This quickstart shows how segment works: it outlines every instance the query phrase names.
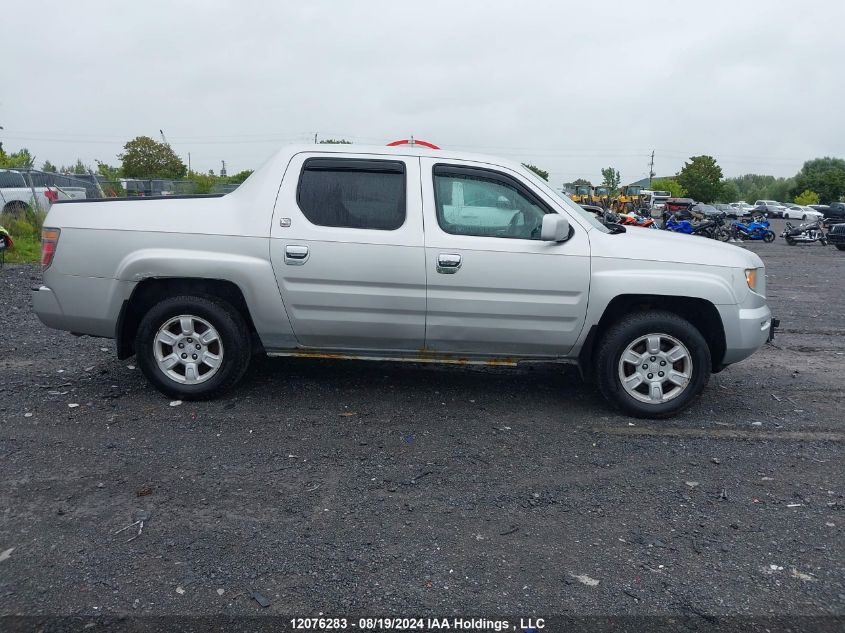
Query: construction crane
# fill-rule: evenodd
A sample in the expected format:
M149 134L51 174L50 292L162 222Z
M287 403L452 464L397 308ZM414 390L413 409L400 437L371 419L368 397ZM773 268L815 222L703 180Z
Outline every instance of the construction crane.
M160 129L160 135L163 143L168 146L170 145L166 138L164 133L162 129Z

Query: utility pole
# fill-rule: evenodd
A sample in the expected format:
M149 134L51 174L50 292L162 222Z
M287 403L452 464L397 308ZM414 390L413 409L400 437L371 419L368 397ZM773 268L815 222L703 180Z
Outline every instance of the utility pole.
M656 151L652 150L650 162L649 179L649 189L651 189L652 185L652 179L654 178L655 174L653 167L654 167L654 158L655 152Z
M226 177L227 173L226 172L226 165L225 160L221 160L222 168L221 166L220 176L222 177Z
M191 171L191 154L192 153L188 152L188 172L190 175Z
M318 135L319 134L315 132L314 137L314 144L318 144L318 139L317 141Z

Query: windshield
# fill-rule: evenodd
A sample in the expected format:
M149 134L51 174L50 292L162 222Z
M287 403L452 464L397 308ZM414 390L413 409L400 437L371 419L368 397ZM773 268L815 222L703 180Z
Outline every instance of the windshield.
M576 203L563 192L552 189L548 184L533 173L524 169L519 172L536 186L542 189L553 198L556 197L563 200L568 210L587 221L593 227L604 233L610 233L612 232L591 213L585 210Z
M564 200L566 206L570 211L587 220L590 225L606 233L610 233L606 226L599 221L594 214L584 209L573 201L563 193L559 193L558 197Z

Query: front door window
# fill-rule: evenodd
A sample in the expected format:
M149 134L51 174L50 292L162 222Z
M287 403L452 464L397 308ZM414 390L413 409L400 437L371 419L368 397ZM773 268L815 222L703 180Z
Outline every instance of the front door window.
M493 172L437 166L434 170L435 198L439 226L448 234L539 240L545 208L517 183L506 176Z

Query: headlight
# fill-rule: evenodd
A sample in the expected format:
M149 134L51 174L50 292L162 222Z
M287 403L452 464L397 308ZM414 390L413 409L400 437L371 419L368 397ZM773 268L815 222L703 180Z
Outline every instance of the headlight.
M754 268L752 269L745 269L745 275L747 284L750 289L755 292L759 292L759 284L761 276L760 269L758 268Z

